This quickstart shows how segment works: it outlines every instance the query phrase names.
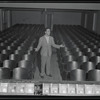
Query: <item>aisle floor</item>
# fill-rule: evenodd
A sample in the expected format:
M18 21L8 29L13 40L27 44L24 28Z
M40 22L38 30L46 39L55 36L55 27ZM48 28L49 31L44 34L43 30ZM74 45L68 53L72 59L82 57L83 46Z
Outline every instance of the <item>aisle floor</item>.
M36 70L34 76L34 80L37 81L47 81L45 82L52 81L62 81L62 79L60 73L59 66L58 68L57 56L56 52L53 52L52 56L51 57L51 71L52 77L47 76L45 75L43 79L40 77L40 65L38 61L37 60L38 64L37 66L36 64ZM40 59L40 56L39 57ZM38 60L39 60L39 59L38 58Z

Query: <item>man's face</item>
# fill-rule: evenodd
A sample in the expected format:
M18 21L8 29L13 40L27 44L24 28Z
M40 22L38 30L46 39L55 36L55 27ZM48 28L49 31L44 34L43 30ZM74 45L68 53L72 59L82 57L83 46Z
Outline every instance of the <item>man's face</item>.
M49 35L50 35L50 29L46 29L46 34Z

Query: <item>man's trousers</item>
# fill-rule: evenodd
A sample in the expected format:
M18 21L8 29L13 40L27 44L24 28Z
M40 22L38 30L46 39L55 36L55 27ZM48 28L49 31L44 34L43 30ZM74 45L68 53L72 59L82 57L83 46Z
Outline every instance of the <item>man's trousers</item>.
M50 71L50 64L51 56L45 56L41 55L41 75L44 75L45 73L45 66L46 68L46 73L47 75L51 74Z

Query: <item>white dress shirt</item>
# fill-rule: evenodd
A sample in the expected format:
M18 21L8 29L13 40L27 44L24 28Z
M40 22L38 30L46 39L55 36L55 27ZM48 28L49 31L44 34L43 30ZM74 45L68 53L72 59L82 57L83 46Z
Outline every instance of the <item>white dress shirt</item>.
M49 42L49 36L44 35L46 36L45 37L47 41L48 44Z

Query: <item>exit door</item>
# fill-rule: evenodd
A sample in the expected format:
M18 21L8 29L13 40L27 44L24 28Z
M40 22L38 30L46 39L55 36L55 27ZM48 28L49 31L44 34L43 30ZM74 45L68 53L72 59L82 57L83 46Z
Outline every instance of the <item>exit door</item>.
M52 16L51 14L47 14L47 27L51 28L51 24Z
M48 13L47 15L46 13L45 23L45 27L47 27L51 29L52 31L53 27L53 14L52 13Z

